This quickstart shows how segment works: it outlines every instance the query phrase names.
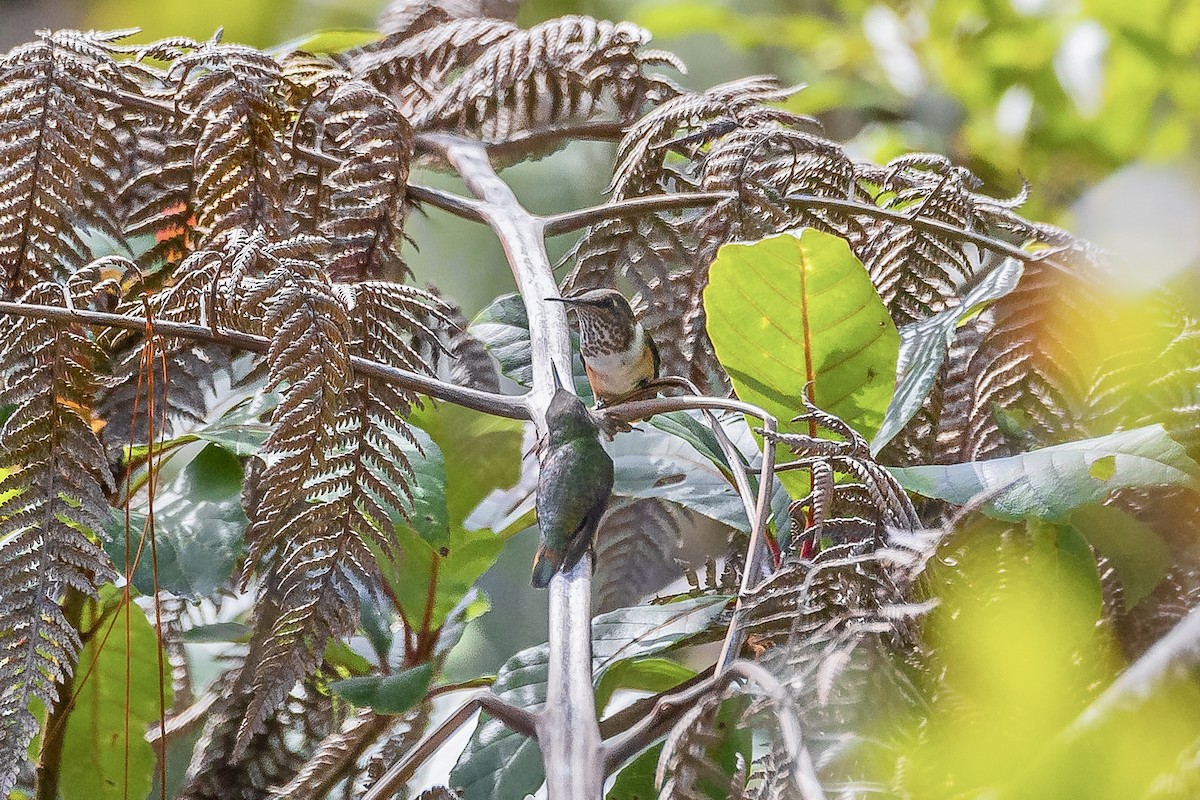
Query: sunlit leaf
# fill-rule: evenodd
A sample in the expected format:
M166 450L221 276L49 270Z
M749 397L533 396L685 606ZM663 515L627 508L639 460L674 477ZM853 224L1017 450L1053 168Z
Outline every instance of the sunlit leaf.
M782 425L804 409L800 394L811 384L811 398L818 407L843 419L866 438L878 431L893 395L899 336L866 271L842 238L806 228L798 233L774 236L752 244L726 244L711 268L704 298L708 334L741 399L760 406L780 419Z

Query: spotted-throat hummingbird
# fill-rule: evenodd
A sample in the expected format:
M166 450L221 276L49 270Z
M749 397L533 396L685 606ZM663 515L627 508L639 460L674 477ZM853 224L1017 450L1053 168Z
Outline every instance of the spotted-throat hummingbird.
M614 289L593 289L574 296L548 299L564 303L576 312L580 338L580 352L598 409L624 400L647 388L660 376L660 358L658 349L648 333L636 318L630 304L620 292Z
M556 390L546 410L547 438L544 445L536 493L537 520L540 530L540 542L533 566L531 584L544 589L557 571L570 569L591 549L596 531L607 506L614 485L614 467L611 459L599 442L597 428L583 401L563 387L556 369L554 375Z

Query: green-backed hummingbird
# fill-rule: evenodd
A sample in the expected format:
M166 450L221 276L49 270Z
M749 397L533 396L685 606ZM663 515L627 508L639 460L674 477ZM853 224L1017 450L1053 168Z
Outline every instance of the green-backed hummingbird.
M562 386L555 370L556 390L546 410L547 437L543 448L536 497L537 518L540 530L540 542L533 566L531 583L537 588L546 588L555 572L572 568L591 548L596 531L607 506L614 485L614 468L612 460L600 444L597 427L582 401Z

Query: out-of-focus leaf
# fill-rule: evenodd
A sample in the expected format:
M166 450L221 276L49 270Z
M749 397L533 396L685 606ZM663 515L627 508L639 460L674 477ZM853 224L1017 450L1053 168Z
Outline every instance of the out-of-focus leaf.
M413 707L425 697L433 677L433 667L431 663L424 663L391 675L379 675L350 678L333 682L329 685L332 691L358 707L368 707L380 714L394 715L403 713Z
M253 630L247 625L234 622L220 622L192 627L182 634L183 641L190 643L240 643L249 642Z
M383 38L383 34L376 30L344 29L329 29L317 31L272 48L269 52L279 55L299 51L315 54L332 53L339 53L376 42Z
M1169 546L1149 527L1121 509L1092 503L1077 509L1070 516L1071 524L1113 567L1121 584L1123 604L1126 610L1132 609L1158 585L1171 567L1173 559Z
M1108 493L1119 488L1166 485L1196 486L1200 469L1179 444L1169 437L1161 425L1152 425L1092 439L1071 442L1004 458L949 465L924 465L890 470L904 488L922 495L962 505L981 495L994 493L982 510L1000 519L1013 520L1029 518L1063 521L1077 508L1102 500ZM1105 465L1099 478L1091 472L1097 461Z
M198 453L169 484L158 488L154 504L154 529L159 588L190 599L210 597L229 579L236 561L241 555L247 520L241 504L243 469L239 460L221 446L210 444ZM154 588L150 541L138 546L147 521L147 509L143 506L131 510L129 535L137 565L131 580L140 593L152 595ZM125 513L115 509L107 528L108 538L105 548L119 570L126 564Z
M621 661L659 653L705 630L721 612L729 598L701 597L670 604L623 609L596 617L592 624L594 679L600 681L607 670ZM493 718L481 722L451 775L451 785L463 791L465 800L519 797L535 792L544 779L543 767L536 743L510 730ZM545 644L519 652L507 661L498 674L493 690L499 697L520 708L535 712L545 703L549 653L549 646Z
M901 431L921 407L933 387L959 325L988 304L1010 293L1016 286L1023 272L1023 265L1019 261L1009 258L993 270L963 297L960 305L899 329L900 341L895 392L879 430L871 444L871 454L876 454Z

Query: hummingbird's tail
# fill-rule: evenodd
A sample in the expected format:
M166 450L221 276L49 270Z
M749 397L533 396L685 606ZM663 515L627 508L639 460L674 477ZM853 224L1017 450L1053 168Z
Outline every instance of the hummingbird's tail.
M560 565L553 553L549 551L543 546L539 546L534 559L531 582L534 587L542 589L547 588L552 577L558 570Z

